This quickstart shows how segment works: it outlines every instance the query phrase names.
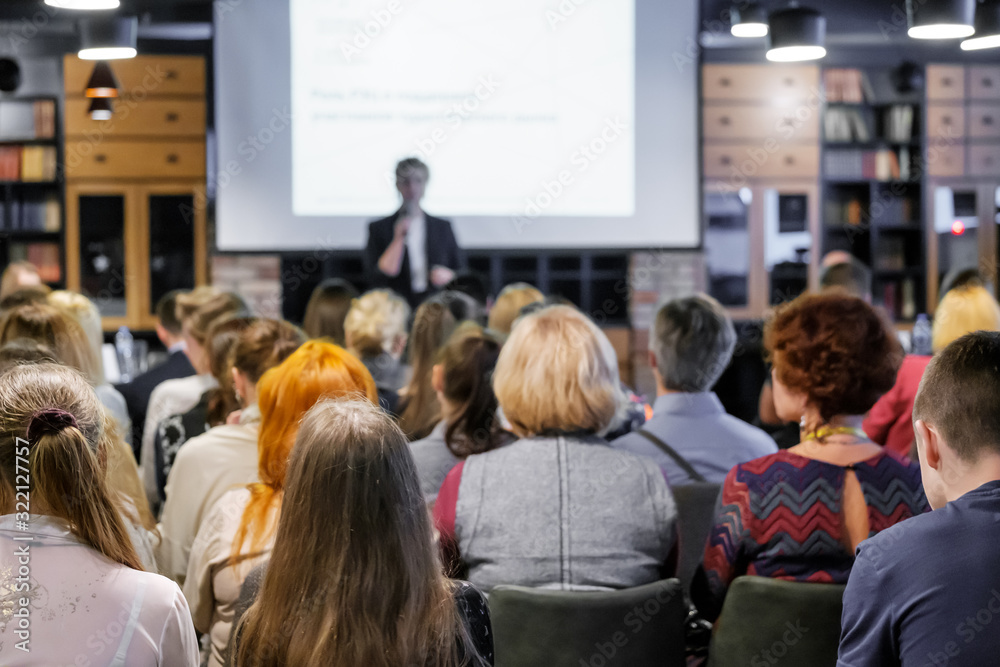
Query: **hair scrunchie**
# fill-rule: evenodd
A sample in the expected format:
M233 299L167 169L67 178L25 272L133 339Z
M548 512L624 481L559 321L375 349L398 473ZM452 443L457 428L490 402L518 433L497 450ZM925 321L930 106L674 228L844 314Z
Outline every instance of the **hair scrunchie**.
M70 427L78 427L78 422L72 414L59 408L52 407L39 410L32 414L28 422L26 437L28 441L34 443L42 436L48 434L57 434L64 429Z

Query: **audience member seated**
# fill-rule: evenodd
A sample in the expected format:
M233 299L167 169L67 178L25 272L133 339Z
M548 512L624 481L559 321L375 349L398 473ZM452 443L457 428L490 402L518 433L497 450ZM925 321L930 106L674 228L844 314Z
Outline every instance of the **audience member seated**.
M199 287L189 293L178 295L176 301L177 315L182 324L182 331L185 344L184 351L196 372L193 376L167 380L158 385L151 394L147 411L139 460L144 484L150 505L156 513L160 504L156 481L155 438L159 422L172 415L186 412L196 406L205 391L217 386L217 381L211 374L210 361L205 348L207 344L209 332L215 323L230 316L246 314L246 306L238 296L232 293L221 292L211 287Z
M736 334L732 323L719 303L705 294L671 301L659 308L651 328L649 359L657 385L657 397L653 407L653 417L640 429L614 440L612 447L653 458L667 474L671 486L700 482L722 483L732 466L778 451L774 440L764 432L726 413L720 401L711 390L729 363L736 343Z
M410 316L410 307L403 298L387 289L371 290L354 301L345 321L345 335L348 349L363 362L375 380L381 406L392 414L398 414L399 391L409 382L409 368L399 360L406 348L407 338L406 326Z
M225 424L230 414L241 408L237 402L232 377L231 354L242 332L256 320L250 317L226 317L213 324L208 336L205 350L211 373L217 385L205 391L195 406L185 413L169 416L159 422L154 440L154 462L158 499L162 506L166 480L178 452L192 438L202 434L213 427Z
M441 348L455 329L457 322L448 307L433 296L417 308L409 340L409 351L408 358L412 371L410 382L400 390L399 413L399 424L410 440L426 438L441 418L441 406L432 384L432 367Z
M239 667L327 664L334 655L342 665L438 665L479 667L493 664L493 642L488 607L482 594L468 583L446 580L433 542L432 531L405 436L384 412L366 401L323 401L312 408L303 419L289 465L287 488L271 556L257 598L233 633L233 664Z
M858 259L852 256L846 261L842 261L824 266L820 276L820 291L827 291L833 289L841 289L851 295L863 299L870 304L871 298L871 287L872 279L871 270Z
M181 291L174 290L161 297L156 306L157 322L156 335L167 351L167 359L127 383L115 385L125 399L132 425L131 441L134 451L136 462L140 460L140 451L149 400L154 389L165 380L184 378L194 375L195 371L186 355L181 323L176 314L176 300Z
M959 338L936 355L927 367L914 404L913 417L924 489L933 511L886 530L860 544L844 597L843 622L838 666L843 667L922 667L926 665L995 665L1000 651L1000 633L988 625L1000 612L1000 571L996 566L1000 545L997 523L1000 505L1000 332L977 332Z
M36 288L47 294L51 289L43 283L36 267L28 261L16 261L8 264L0 277L0 302L4 299L23 288Z
M254 566L269 555L282 500L288 461L302 417L319 399L361 395L375 403L378 397L373 379L362 363L342 348L320 340L313 340L302 345L283 362L265 373L259 383L259 405L261 416L258 441L259 483L223 494L202 523L192 546L184 587L196 629L210 635L207 660L208 667L222 667L234 610L243 580Z
M48 286L43 284L34 286L24 287L17 290L0 299L0 316L17 306L44 303L48 303L48 295L53 291Z
M530 304L544 301L545 297L538 289L526 283L513 283L503 288L499 294L496 301L490 309L488 316L488 328L495 334L501 337L505 337L510 334L514 322L522 313L522 309Z
M744 574L798 581L846 583L857 543L896 523L927 510L917 465L869 440L861 428L862 417L892 384L903 353L891 326L863 300L838 292L802 296L779 308L765 329L764 344L773 361L772 377L777 414L784 420L801 422L801 443L792 448L734 467L724 481L719 510L705 550L704 569L691 586L694 602L709 621L717 617L730 582Z
M622 401L616 356L608 339L587 317L571 307L553 306L521 318L500 354L494 375L494 390L505 417L520 440L496 450L470 456L447 474L433 511L453 571L461 564L467 567L470 581L487 591L500 583L573 589L617 589L648 583L673 575L676 564L676 507L663 471L650 459L612 449L601 435L608 429Z
M341 347L346 347L344 323L353 301L359 294L355 287L343 279L328 279L320 283L313 291L305 311L302 327L309 338L327 338Z
M964 267L956 267L950 271L942 278L938 295L939 303L949 291L956 288L976 286L985 288L990 294L994 293L992 281L988 279L974 266L968 266Z
M126 441L131 447L132 426L125 399L121 393L106 381L102 351L104 337L101 316L95 304L84 295L66 290L60 290L49 293L48 303L62 310L77 321L83 329L92 351L87 357L93 365L84 372L95 388L96 393L110 413L115 418Z
M467 323L454 333L440 352L430 373L432 388L442 409L441 419L426 438L413 442L411 448L422 491L429 504L434 502L439 489L447 474L457 463L471 455L489 451L513 440L513 436L504 430L496 416L497 401L490 381L500 352L500 344L478 325Z
M469 312L459 315L452 311L458 321L471 320L482 326L487 326L487 314L488 308L491 304L491 298L483 278L480 274L470 271L462 271L445 287L445 291L454 294L461 295L470 308Z
M287 322L269 319L255 321L241 333L232 353L232 382L240 401L241 408L237 421L217 426L190 440L179 451L166 481L165 498L159 531L161 536L157 556L160 572L182 584L186 575L191 546L205 515L224 493L258 481L258 442L260 411L257 405L257 383L267 370L280 364L305 341L303 332Z
M921 355L907 355L898 373L893 388L877 402L864 421L863 428L872 440L899 454L910 456L914 441L914 434L911 416L914 402L920 380L932 357ZM938 305L932 327L932 350L936 353L955 340L968 333L979 330L1000 331L1000 305L981 285L969 284L950 290Z
M29 548L31 580L19 599L12 587L5 601L4 623L0 624L0 645L6 647L4 664L59 665L82 664L81 657L92 664L120 664L135 667L170 665L194 667L198 664L197 641L186 601L175 583L156 574L144 572L105 478L104 410L92 387L79 372L58 364L22 364L6 370L0 380L0 498L0 571L6 572L11 586ZM30 652L18 659L17 644L28 638L18 635L20 608L30 614ZM24 473L31 479L30 512L21 513L15 495Z

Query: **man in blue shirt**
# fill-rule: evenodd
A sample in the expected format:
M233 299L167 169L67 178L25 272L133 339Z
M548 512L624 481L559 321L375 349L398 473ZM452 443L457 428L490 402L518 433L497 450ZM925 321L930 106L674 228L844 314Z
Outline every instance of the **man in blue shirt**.
M860 544L845 595L838 666L970 667L1000 664L1000 424L1000 332L979 331L960 338L937 354L926 369L914 405L913 416L924 489L933 511L897 524Z
M654 415L640 431L627 434L613 441L613 447L653 458L667 474L670 485L675 486L704 481L721 484L734 465L777 452L775 441L764 432L726 413L717 396L710 390L729 364L736 342L736 334L731 321L719 303L706 294L668 301L656 313L650 334L650 361L657 384L657 398L653 406Z

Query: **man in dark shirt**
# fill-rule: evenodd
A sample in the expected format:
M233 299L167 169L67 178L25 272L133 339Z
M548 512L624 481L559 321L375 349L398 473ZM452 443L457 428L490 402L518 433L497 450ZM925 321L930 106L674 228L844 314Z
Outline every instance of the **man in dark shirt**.
M961 337L935 356L924 374L912 412L925 492L934 511L899 523L860 544L845 595L838 666L970 667L1000 664L1000 500L1000 332L977 332Z

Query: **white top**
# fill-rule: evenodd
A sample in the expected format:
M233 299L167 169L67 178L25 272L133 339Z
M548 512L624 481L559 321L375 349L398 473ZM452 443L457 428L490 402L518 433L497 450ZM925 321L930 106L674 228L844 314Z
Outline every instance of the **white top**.
M409 265L411 277L411 290L415 293L422 293L428 289L428 274L426 244L426 217L421 213L411 218L406 238L406 242L409 258Z
M258 480L258 458L257 441L259 426L259 409L254 405L242 410L239 425L220 425L188 441L179 450L166 482L165 491L166 497L159 526L161 539L156 555L160 573L183 585L187 571L191 547L205 517L222 495L231 490L242 488Z
M95 392L101 402L111 415L117 422L123 437L127 443L131 445L132 435L132 424L129 416L126 402L122 394L110 384L103 384L95 387Z
M217 381L209 373L167 380L156 386L150 396L144 428L140 454L140 474L150 507L155 514L159 501L156 482L155 451L154 442L159 422L169 416L185 413L194 407L204 392L217 386Z
M71 665L130 667L163 666L198 667L198 645L188 606L177 585L161 575L133 570L110 560L74 537L65 521L54 517L31 515L27 532L15 528L15 515L0 515L0 661L5 667ZM24 640L16 634L21 624L18 615L22 598L28 602L28 653L17 647ZM18 582L19 558L16 551L27 549L28 582ZM27 583L27 593L19 588ZM15 539L29 537L30 541Z
M239 599L242 583L253 567L269 557L273 543L274 533L260 550L250 553L248 538L241 553L250 556L235 566L227 566L234 539L250 497L249 489L240 489L225 493L214 506L199 530L190 552L190 559L183 590L191 608L194 624L198 631L211 635L207 667L222 667L225 663L224 657L228 644L236 605ZM272 524L277 520L277 512L273 512L271 518Z

